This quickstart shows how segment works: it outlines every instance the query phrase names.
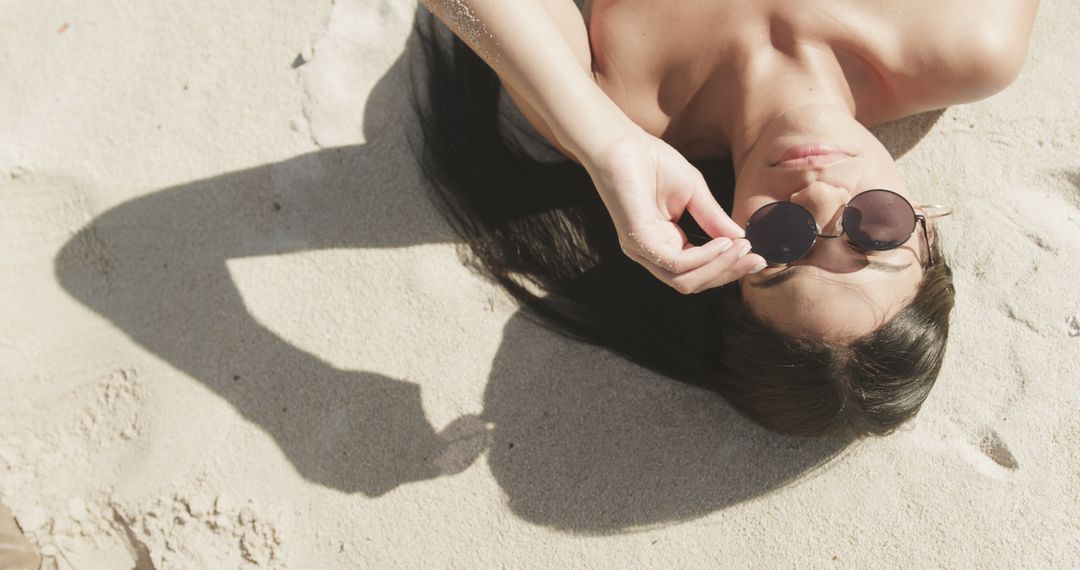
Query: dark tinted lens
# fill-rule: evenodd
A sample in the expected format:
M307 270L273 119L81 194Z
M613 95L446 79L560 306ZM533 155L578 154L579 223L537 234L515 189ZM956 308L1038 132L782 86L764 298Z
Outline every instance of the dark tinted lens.
M747 224L746 237L752 246L752 251L772 263L788 263L806 255L815 241L817 229L813 218L805 208L791 202L777 202L763 207L753 214Z
M844 210L842 223L844 231L853 242L867 249L880 251L895 248L907 241L915 228L916 218L910 203L900 195L887 190L870 190L857 195Z

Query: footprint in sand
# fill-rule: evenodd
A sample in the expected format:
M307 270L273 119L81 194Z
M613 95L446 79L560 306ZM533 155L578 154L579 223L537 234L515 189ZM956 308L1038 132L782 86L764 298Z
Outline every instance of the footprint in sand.
M1017 461L1007 446L1002 440L997 432L991 429L982 433L978 446L979 451L999 465L1010 470L1016 470L1019 466Z

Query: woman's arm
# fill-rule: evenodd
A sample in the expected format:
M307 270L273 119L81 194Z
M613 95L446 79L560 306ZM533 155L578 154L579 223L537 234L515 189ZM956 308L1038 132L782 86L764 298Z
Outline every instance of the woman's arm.
M568 40L570 8L577 9L570 0L422 0L422 2L492 68L531 122L542 122L557 143L587 169L611 217L624 253L674 289L687 294L726 284L766 265L760 255L747 255L751 247L743 239L736 248L734 241L743 237L744 231L730 220L709 190L701 173L673 148L634 124L596 84L582 52L589 39L576 34L578 54ZM705 245L693 246L676 223L686 210L713 239Z
M561 147L583 164L636 126L597 85L579 53L583 47L587 50L587 37L583 37L584 46L572 46L562 31L568 26L555 18L564 18L569 9L581 16L573 0L421 0L424 4L493 69L510 92L526 103L529 112L537 114Z

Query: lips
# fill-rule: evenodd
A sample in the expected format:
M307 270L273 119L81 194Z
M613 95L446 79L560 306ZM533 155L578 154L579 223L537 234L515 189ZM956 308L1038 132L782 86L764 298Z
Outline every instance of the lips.
M786 150L777 162L771 166L796 168L822 166L840 161L852 156L850 153L831 145L816 143L792 147Z

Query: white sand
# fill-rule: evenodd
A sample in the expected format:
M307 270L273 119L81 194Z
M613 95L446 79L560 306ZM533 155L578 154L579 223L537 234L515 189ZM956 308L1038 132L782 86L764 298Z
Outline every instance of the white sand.
M6 3L0 35L0 392L0 495L48 561L60 568L630 567L839 567L1064 568L1080 560L1080 336L1070 336L1066 318L1080 316L1080 39L1080 3L1043 0L1027 66L1017 82L991 100L949 109L901 163L909 185L924 201L951 203L958 213L940 226L957 277L958 299L946 365L921 415L902 433L856 446L817 468L829 450L772 436L741 419L716 398L665 380L598 350L558 338L524 319L505 295L462 265L451 232L426 201L400 129L407 94L400 60L415 4L396 0L276 3L195 1L165 3L56 1Z

